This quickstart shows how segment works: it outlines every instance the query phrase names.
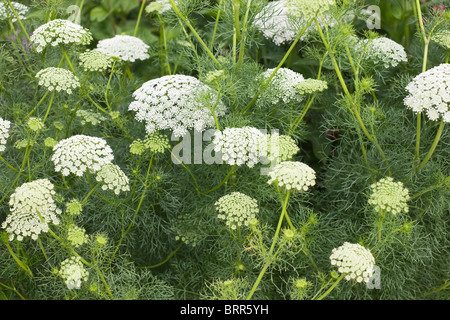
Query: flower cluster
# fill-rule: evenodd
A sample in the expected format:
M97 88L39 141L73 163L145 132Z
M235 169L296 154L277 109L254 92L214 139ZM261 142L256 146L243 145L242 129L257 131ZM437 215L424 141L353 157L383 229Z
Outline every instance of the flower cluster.
M255 128L246 126L242 128L227 128L222 131L217 131L212 142L214 146L214 151L221 153L222 160L229 165L246 165L251 168L259 162L259 147L260 139L264 136L262 132Z
M295 102L299 102L305 97L300 94L296 87L302 83L305 79L301 74L291 70L287 68L279 68L273 78L268 85L262 93L261 92L260 99L263 101L269 101L273 104L277 104L281 102L288 103ZM261 75L263 82L267 81L275 70L275 68L271 68L273 69L268 69Z
M38 131L44 128L44 124L42 120L42 119L35 117L30 117L27 121L27 126L33 131Z
M87 281L89 273L84 267L80 257L72 257L67 259L62 262L58 273L63 279L68 289L80 289L81 287L82 281Z
M68 20L60 19L56 19L42 25L35 30L30 38L31 41L37 45L36 51L40 52L49 45L53 46L57 46L61 44L67 44L88 45L93 39L91 32L83 27Z
M172 9L172 6L170 0L154 0L156 1L152 1L149 5L148 4L145 10L149 14L152 12L158 12L160 15ZM178 1L174 1L176 5L177 2Z
M136 112L135 118L139 121L144 121L147 134L151 134L157 130L171 129L175 137L184 136L188 130L193 128L200 132L209 127L215 124L213 115L208 105L215 104L218 98L216 93L209 87L202 83L197 79L191 76L181 75L169 75L145 82L140 88L133 93L135 100L129 105L129 110ZM224 114L225 107L219 100L214 111L217 117Z
M327 89L328 85L326 81L315 79L305 79L305 81L302 81L297 84L296 87L297 90L300 95L305 95L310 94L316 92L321 92Z
M95 172L99 171L104 166L111 163L114 158L112 150L105 140L101 138L82 135L74 135L74 136L61 140L53 149L52 161L55 163L55 171L60 172L65 176L67 176L72 173L78 176L81 176L88 170Z
M97 71L102 72L107 70L111 68L113 64L114 60L109 54L104 52L97 49L91 50L89 49L79 55L80 64L84 69L86 71Z
M89 238L86 234L86 230L77 226L73 225L72 225L68 228L67 235L67 239L72 246L76 248L88 242Z
M375 261L371 252L367 249L359 244L355 244L346 242L342 246L333 249L330 257L330 261L332 265L337 267L339 273L344 274L347 281L354 279L359 283L363 282L366 283L370 280L374 272Z
M368 203L374 207L377 212L388 212L394 214L394 215L403 212L408 213L409 209L407 203L410 200L409 191L408 189L404 187L402 182L395 182L392 177L381 178L377 183L372 184L370 187L372 191Z
M294 139L287 135L280 135L276 132L269 134L265 135L260 139L259 144L259 152L260 156L266 156L270 161L281 162L291 159L295 155L300 151L298 146Z
M7 120L0 118L0 152L4 151L6 147L5 147L7 140L9 137L9 130L11 126L11 122Z
M316 17L323 16L330 8L336 4L335 0L286 0L286 4L301 13L304 19L308 21Z
M83 205L80 201L76 199L73 199L66 203L66 212L67 214L75 216L80 215L83 210Z
M380 37L373 39L362 39L358 41L357 46L357 52L363 55L364 60L376 63L377 64L382 63L386 69L392 67L397 67L400 63L408 61L406 52L403 46L390 39L386 37Z
M443 29L445 30L440 30L437 32L433 33L431 40L435 42L441 46L447 49L450 49L450 30Z
M133 62L137 60L145 60L150 57L148 53L149 46L140 39L136 37L127 35L116 35L112 38L104 39L99 41L97 45L97 50L104 53L108 54L110 56L126 61Z
M48 68L40 70L36 75L39 81L39 85L46 87L48 91L52 91L56 90L57 92L64 91L69 94L71 94L73 89L80 87L80 83L78 78L70 71L62 68L52 67L48 67Z
M17 19L13 11L10 7L8 3L4 2L0 2L0 20L6 20L11 18L12 23L13 22L17 21ZM26 19L26 15L29 9L26 5L17 2L11 1L11 4L20 20L24 20Z
M296 161L285 161L276 165L269 173L270 178L268 181L269 184L276 182L278 186L287 190L300 191L307 191L311 187L315 185L316 173L311 167L304 163Z
M80 121L82 125L90 124L95 126L101 122L106 120L106 117L99 113L95 113L90 111L80 109L76 111L76 116L80 118Z
M110 163L110 164L103 165L101 169L96 173L96 178L97 182L103 182L102 190L113 190L116 195L120 194L121 191L128 191L130 190L128 177L124 173L119 166Z
M442 117L443 121L450 124L450 111L449 107L450 101L450 64L444 63L418 75L407 85L406 89L409 94L404 100L405 105L415 113L421 113L425 111L427 116L430 120L435 121Z
M130 146L130 152L134 154L141 155L147 150L149 150L153 153L164 153L164 151L170 147L169 140L167 136L162 134L158 132L154 132L154 133L147 135L144 140L137 139L132 142Z
M232 229L243 226L248 226L253 219L256 219L256 215L260 212L259 211L258 205L256 200L242 193L238 192L233 192L226 195L217 200L215 204L216 209L219 213L218 218L225 221L226 225Z
M61 210L56 207L53 197L55 193L53 184L47 179L39 179L34 181L25 183L15 189L14 193L11 195L9 203L10 208L10 213L2 224L2 228L4 228L9 235L10 242L15 238L21 242L24 237L31 236L32 240L37 240L38 236L41 232L48 232L49 228L48 224L52 223L56 225L60 223L57 214L61 214Z

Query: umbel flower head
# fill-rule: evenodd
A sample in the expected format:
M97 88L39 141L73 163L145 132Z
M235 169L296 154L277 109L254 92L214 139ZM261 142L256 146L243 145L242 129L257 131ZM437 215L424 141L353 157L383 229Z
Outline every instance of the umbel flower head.
M10 134L9 131L11 126L11 122L7 120L0 118L0 152L4 151L6 147L5 146Z
M9 241L16 239L22 241L24 237L30 236L35 241L41 232L48 232L49 228L48 224L52 223L58 226L59 222L58 216L62 211L56 207L53 197L55 193L53 184L47 179L39 179L34 181L25 183L15 189L14 193L11 195L9 203L10 209L10 213L2 224L2 228L4 228L9 235Z
M113 64L114 60L109 54L96 49L91 50L89 49L79 55L80 60L80 64L84 69L86 71L95 71L102 72L107 70L111 68Z
M450 30L444 29L433 33L431 40L438 44L439 45L447 49L450 49Z
M58 273L62 278L66 284L67 288L72 290L73 289L80 289L83 281L87 281L89 273L84 267L80 257L73 256L67 259L62 262Z
M289 160L300 151L300 150L294 139L287 135L281 135L277 132L276 132L262 136L259 142L259 153L261 157L267 157L268 160L277 162L281 162Z
M259 153L258 148L260 139L264 137L263 133L259 130L253 127L246 126L242 128L227 128L222 131L217 131L212 142L214 146L214 151L221 153L222 160L229 165L246 165L251 168L259 162Z
M296 9L297 11L301 13L305 20L309 21L310 19L324 15L330 8L336 4L336 0L286 0L286 4L291 7Z
M77 77L70 71L63 68L52 67L48 67L48 68L40 70L36 75L39 81L39 85L46 87L48 91L58 91L56 92L64 91L69 94L71 94L73 89L80 87L80 83Z
M269 173L270 178L268 181L269 184L276 182L280 188L293 191L300 191L298 192L307 191L311 187L315 185L316 174L314 170L309 166L303 162L293 161L285 161L276 165Z
M137 139L132 142L130 146L130 152L134 154L140 155L144 153L146 150L150 150L151 152L158 153L164 153L164 151L170 147L169 140L168 136L165 135L158 132L154 132L154 133L147 135L144 140Z
M137 60L145 60L150 57L148 53L149 46L140 39L136 37L127 35L116 35L112 38L104 39L99 41L97 45L97 50L119 59L125 61L133 62Z
M12 23L17 21L17 19L13 11L10 7L8 3L5 1L0 3L0 20L4 20L11 19ZM14 10L18 16L20 20L24 20L26 19L26 15L29 9L26 5L17 2L11 1L11 5L13 6Z
M114 164L110 163L102 166L100 170L96 174L96 178L97 182L103 182L102 190L113 190L116 195L120 194L120 192L130 191L129 183L129 179L121 169L120 167Z
M249 226L250 222L254 219L256 219L256 215L260 212L259 211L258 205L256 200L242 193L238 192L233 192L218 199L215 204L216 209L219 213L218 218L225 221L226 225L232 229L243 226Z
M360 244L356 244L345 242L342 246L333 249L330 257L330 261L332 265L337 267L339 273L344 274L347 281L354 280L360 283L368 283L374 272L375 260L371 252Z
M287 68L281 68L277 70L275 76L271 80L269 84L261 94L259 98L262 101L268 101L273 104L277 104L282 102L287 104L293 102L299 102L303 100L304 96L300 94L296 87L300 84L306 80L301 74L291 70ZM274 67L263 72L261 76L263 82L265 83L269 78L275 69Z
M40 52L49 45L54 47L54 46L70 44L83 45L88 45L93 39L90 31L75 23L68 20L60 19L55 19L35 29L30 39L32 42L36 44L36 51Z
M408 189L404 187L402 182L395 182L392 177L381 178L377 183L372 184L370 187L372 192L368 201L369 204L372 205L377 212L388 212L394 214L394 215L403 212L408 213L409 209L407 203L410 200L409 191Z
M184 136L189 129L194 129L200 132L208 127L215 126L214 118L208 104L216 105L214 109L216 116L223 116L226 107L218 100L217 93L194 77L185 75L169 75L145 82L140 88L133 93L135 100L129 105L129 110L136 112L135 119L138 121L145 121L147 135L159 130L171 129L175 137Z
M149 14L156 11L160 15L172 9L172 6L170 0L154 0L156 1L152 1L145 9L145 11ZM177 1L175 0L175 4L177 4Z
M433 121L437 121L441 117L445 123L450 123L450 111L449 107L450 101L450 64L446 63L443 63L416 76L406 87L406 89L409 94L404 100L404 104L415 113L420 113L425 112L428 118Z
M68 228L67 233L67 239L72 246L76 248L77 248L84 244L88 242L89 238L86 234L86 230L83 228L79 227L75 225L72 225Z
M362 39L358 41L357 46L357 52L363 55L364 60L372 62L376 64L382 64L386 69L398 66L400 63L408 61L406 52L403 46L392 40L386 37L381 37L373 39Z
M67 176L72 173L78 176L81 176L88 170L95 172L99 171L104 166L111 163L114 158L112 150L105 140L101 138L82 135L74 135L74 136L61 140L53 149L52 161L54 162L55 167L55 171L62 173L62 175Z

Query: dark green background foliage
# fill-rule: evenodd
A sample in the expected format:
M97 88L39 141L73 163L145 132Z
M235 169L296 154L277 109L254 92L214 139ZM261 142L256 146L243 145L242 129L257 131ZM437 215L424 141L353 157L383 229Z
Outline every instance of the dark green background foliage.
M354 117L331 60L318 34L308 42L299 41L283 65L309 78L316 78L320 69L322 79L327 81L329 89L318 94L299 126L291 131L291 123L304 108L306 100L295 104L253 105L244 113L240 112L250 101L259 84L255 80L261 71L279 65L289 48L289 44L278 46L263 37L250 22L268 1L252 0L245 37L245 57L241 66L233 58L234 0L217 1L179 1L179 9L209 47L219 7L221 13L212 51L226 74L219 81L228 111L219 121L221 128L251 126L262 129L275 129L294 138L301 150L293 160L305 162L317 172L316 186L307 193L291 196L287 209L296 231L295 239L283 245L253 294L253 299L310 299L331 285L333 269L329 261L330 251L346 242L360 243L371 250L381 271L381 289L368 289L365 285L343 281L328 295L327 299L449 299L450 264L450 179L450 131L445 127L438 145L427 165L412 178L416 136L416 117L403 103L405 87L422 69L424 49L412 0L360 1L350 6L356 10L375 4L381 8L381 29L374 31L404 45L409 61L393 69L374 69L372 65L362 65L359 81L355 79L343 45L352 36L371 36L364 21L355 19L329 30L329 42L336 47L335 55L346 84L361 111L361 118L384 151L385 161L373 143L366 139ZM70 250L48 234L41 234L39 243L30 239L0 243L0 299L245 299L269 257L260 252L257 235L244 228L239 238L218 219L214 204L223 195L236 190L257 199L260 210L258 218L263 244L270 246L281 211L279 196L259 168L239 167L221 187L207 194L198 193L192 175L202 193L219 185L230 170L228 165L173 165L169 150L152 158L150 154L139 156L129 153L129 147L133 139L145 139L144 124L136 121L128 109L134 91L147 81L167 74L166 62L176 74L191 75L201 79L218 68L191 30L173 11L164 17L164 26L156 15L144 12L136 35L150 46L150 59L129 64L133 78L125 77L126 66L121 64L111 79L108 98L113 110L121 113L117 121L107 115L100 125L84 125L72 114L75 108L97 112L87 95L104 107L104 92L110 74L92 73L85 88L74 95L56 95L46 126L33 148L22 177L0 162L0 223L8 216L10 196L16 187L29 180L47 178L57 186L57 205L62 208L73 198L81 200L92 189L86 178L70 176L64 182L51 161L52 149L44 145L45 138L63 139L79 133L104 138L114 151L115 161L129 177L134 191L117 195L101 190L87 201L80 216L68 218L63 212L61 226L51 226L55 233L63 237L66 227L74 222L92 236L103 235L109 240L107 246L99 249L93 244L85 245L76 251L91 262L90 277L80 290L69 290L55 272L62 261L70 256ZM58 48L50 48L42 55L20 45L26 38L18 24L14 24L19 41L11 41L11 27L2 20L0 36L0 117L13 123L14 127L2 157L15 168L20 168L25 151L14 147L15 143L32 137L24 119L45 94L33 76L40 70L58 64L61 54ZM92 32L94 40L88 48L94 48L99 40L118 34L133 35L142 2L132 0L84 0L80 24ZM414 197L409 203L410 213L386 218L383 223L382 240L377 237L377 215L367 203L371 184L388 174L405 185ZM30 7L30 13L23 23L29 33L47 21L57 18L68 19L73 12L66 10L72 5L80 5L81 1L21 1ZM424 118L422 122L420 155L422 159L429 149L439 125ZM448 59L449 51L430 42L427 68L438 65ZM449 1L430 1L421 7L427 21L433 22L432 4L450 5ZM300 297L293 284L295 279L305 278L310 284ZM140 205L148 164L151 160L150 185ZM10 250L32 271L32 277L19 267ZM73 46L68 54L76 62L79 53L86 49ZM240 14L241 28L247 1L240 0ZM81 80L87 75L77 63L73 64ZM45 103L37 111L37 116L44 117ZM163 32L167 40L166 52L162 41ZM189 46L187 40L192 41L196 50ZM131 137L124 134L121 125Z

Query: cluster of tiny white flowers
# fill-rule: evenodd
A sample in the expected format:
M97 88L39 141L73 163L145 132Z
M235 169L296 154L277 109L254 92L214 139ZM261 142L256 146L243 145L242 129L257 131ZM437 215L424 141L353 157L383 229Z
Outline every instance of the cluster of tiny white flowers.
M311 187L315 185L316 173L311 167L304 163L296 161L285 161L276 165L269 173L270 178L268 181L269 185L275 182L279 185L278 186L287 190L298 191L307 191Z
M0 152L4 151L6 147L5 147L8 137L9 139L10 132L11 122L7 120L0 118Z
M435 121L442 117L443 121L450 124L450 112L449 108L450 100L450 64L446 63L443 63L416 76L406 87L406 89L409 94L404 100L405 105L415 113L421 113L425 111L427 116L430 120Z
M2 224L2 228L4 228L9 235L10 242L16 238L21 242L24 237L31 236L32 240L37 240L38 236L41 232L48 232L49 228L48 224L52 223L58 226L59 222L57 215L63 212L56 207L53 197L55 193L53 184L47 179L39 179L34 181L25 183L15 189L14 193L11 195L9 203L10 209L10 213Z
M242 128L226 128L222 131L217 131L212 142L214 145L214 151L221 153L222 160L229 165L236 165L240 166L244 164L251 168L259 162L259 144L260 140L264 135L259 129L247 126Z
M138 139L134 140L130 146L130 152L134 154L141 155L146 151L144 150L149 150L155 153L164 153L164 151L170 147L169 138L165 135L158 132L154 132L154 133L147 135L144 140Z
M76 111L76 116L80 118L80 121L82 125L90 124L95 126L101 122L106 120L107 118L103 116L103 115L99 113L95 113L90 111L80 109Z
M102 72L107 70L111 68L113 64L114 60L110 55L97 49L91 50L89 49L79 55L80 60L80 64L84 69L86 71L97 71Z
M79 227L75 225L71 225L68 229L67 234L67 239L72 246L76 248L88 242L89 238L86 234L86 230L83 228Z
M325 13L333 6L336 4L335 0L286 0L286 4L291 7L296 9L297 11L301 13L305 20L309 21L313 18L322 16Z
M172 9L172 6L170 0L156 0L147 5L146 9L145 9L147 13L150 13L156 11L159 13L157 14L162 14ZM177 3L177 1L173 1L175 2L176 5Z
M260 139L259 144L259 150L260 156L265 156L271 161L282 162L290 159L300 151L300 149L293 138L287 135L281 135L276 132L269 134L265 135Z
M225 221L226 225L232 229L243 226L249 226L250 222L254 219L256 219L256 215L260 212L259 211L258 205L256 200L242 193L238 192L233 192L218 199L215 204L216 209L219 213L218 218Z
M120 194L120 192L130 191L129 183L129 179L121 169L120 167L114 164L110 163L103 166L96 174L96 178L97 182L103 182L102 190L113 190L116 195Z
M297 84L296 87L297 90L300 95L305 95L310 94L316 92L321 92L327 89L328 85L326 81L315 79L305 79L305 81L302 81Z
M57 92L64 91L69 94L71 94L73 89L80 87L80 83L78 78L70 71L63 68L52 67L48 67L48 68L40 70L36 75L39 81L39 85L46 87L48 91L52 91L56 90Z
M337 267L339 273L344 274L347 281L354 280L360 283L368 283L374 272L375 260L371 252L360 244L356 244L345 242L342 246L333 249L330 257L330 261L332 265Z
M406 52L403 46L392 40L386 37L381 37L373 39L362 39L358 41L356 48L361 54L364 50L363 59L377 64L382 63L386 69L392 67L397 67L400 63L408 61Z
M207 103L215 105L217 99L217 95L211 88L204 84L194 77L185 75L169 75L145 82L140 88L133 93L135 100L129 105L129 110L136 112L135 119L139 121L144 121L147 134L151 134L157 130L171 129L175 137L184 136L190 128L201 132L207 127L214 126L215 122L211 110L207 107ZM219 101L214 111L217 117L223 115L226 107Z
M16 22L18 20L17 19L13 11L10 7L8 3L4 2L0 2L0 20L6 20L10 18L12 22ZM20 20L24 20L26 19L26 15L29 9L26 5L17 2L11 1L11 5L15 8L14 9Z
M33 33L30 38L31 41L36 44L36 51L40 52L49 45L53 46L57 46L60 44L67 44L88 45L93 39L91 32L83 27L68 20L60 19L56 19L38 27Z
M61 140L53 149L52 161L55 163L55 172L61 172L63 176L67 176L72 173L78 176L81 176L88 170L95 172L99 171L104 166L111 163L114 158L112 150L105 140L101 138L82 135L74 135L74 136Z
M392 177L387 177L381 179L375 183L370 186L372 192L368 201L368 203L374 207L377 212L383 212L383 211L391 213L395 215L402 212L408 213L409 209L407 203L410 200L409 191L408 189L404 187L402 182L395 182Z
M149 46L140 39L136 37L127 35L116 35L112 38L104 39L99 41L97 45L97 50L105 53L113 57L126 61L133 62L137 60L145 60L150 57L148 53Z
M72 257L67 259L62 262L58 273L63 279L68 289L80 289L83 281L87 281L89 273L84 267L80 257Z
M261 94L260 97L263 101L269 101L273 104L277 104L281 102L287 103L296 102L300 102L305 97L300 94L296 87L306 79L301 74L291 70L287 68L279 68L269 84ZM265 83L269 78L275 69L274 67L263 72L261 76Z
M441 30L432 34L431 40L435 42L441 46L447 49L450 49L450 30L448 30L444 29L446 30Z

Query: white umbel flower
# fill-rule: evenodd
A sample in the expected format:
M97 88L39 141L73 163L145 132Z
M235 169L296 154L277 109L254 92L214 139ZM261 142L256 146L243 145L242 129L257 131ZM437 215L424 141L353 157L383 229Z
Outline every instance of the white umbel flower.
M10 7L8 3L5 1L0 3L0 20L4 20L11 19L12 23L17 21L17 19L13 11ZM26 5L17 2L11 1L11 3L14 8L14 10L18 16L20 20L24 20L27 18L26 15L29 9Z
M10 132L11 122L7 120L0 118L0 152L4 151L6 147L5 147L8 137L9 139Z
M260 157L266 157L269 161L278 163L292 159L293 156L297 154L300 150L294 139L287 135L281 135L277 132L272 133L264 135L259 142L259 151Z
M39 81L39 85L46 87L48 91L56 91L58 92L63 91L67 93L67 94L71 94L73 89L80 87L80 83L78 78L70 71L62 68L52 67L40 70L36 75L36 77Z
M403 46L390 39L386 37L380 37L373 39L362 39L358 41L357 47L357 51L363 54L363 59L377 64L382 64L386 69L398 66L400 63L408 61L406 52Z
M450 111L449 107L450 101L450 64L444 63L417 75L406 87L406 89L409 94L404 100L404 104L415 113L420 113L425 112L427 116L430 120L435 121L442 117L443 121L450 124Z
M110 55L97 49L91 50L89 49L79 55L80 60L80 64L84 69L86 71L97 71L102 72L107 70L111 68L113 64L114 60Z
M89 273L84 267L80 257L73 256L67 259L62 262L58 273L63 279L68 289L80 289L83 281L87 281Z
M305 20L309 21L310 19L321 16L327 12L330 8L336 4L336 0L286 0L286 4L291 7L296 9L297 11L301 13Z
M444 29L445 30L440 30L436 32L435 31L430 39L439 45L447 49L447 50L450 49L450 30Z
M268 101L274 105L282 102L287 104L289 103L302 101L304 97L296 87L306 80L301 74L287 68L279 68L269 84L264 90L261 94L259 98L262 101ZM260 77L264 83L269 79L275 68L271 68L263 72Z
M170 0L155 0L148 4L145 10L149 14L156 11L160 15L165 13L172 9L172 6ZM177 1L173 1L175 2L176 5L177 3Z
M258 205L256 200L242 193L238 192L233 192L226 195L217 200L215 204L217 212L219 212L218 217L219 219L224 220L227 226L234 230L235 229L242 226L248 226L252 220L257 218L259 211Z
M104 39L99 41L97 45L97 50L105 53L113 57L126 61L133 62L137 60L145 60L150 57L148 53L149 46L140 39L136 37L127 35L116 35L112 38Z
M102 189L105 190L112 190L117 196L121 192L130 191L129 183L129 179L121 169L120 167L114 164L105 164L96 174L96 178L97 182L101 182L103 184Z
M258 149L260 140L264 137L263 133L259 130L252 127L247 126L242 128L227 128L222 131L217 131L213 140L214 150L216 152L220 152L223 161L230 165L246 165L251 168L259 162L259 153Z
M50 222L58 226L59 222L58 216L62 211L56 207L53 197L55 193L53 184L47 179L40 179L34 181L25 183L19 187L16 188L9 201L10 213L2 224L2 228L4 228L9 235L9 241L16 239L20 241L29 236L36 241L41 232L48 232Z
M70 44L87 45L93 40L91 32L83 27L68 20L60 19L56 19L42 25L35 30L30 38L31 41L36 44L36 51L41 52L46 46L57 46L61 44L65 45Z
M269 173L270 178L268 181L269 184L276 182L280 188L288 190L301 192L307 190L315 185L316 173L311 167L304 163L296 161L285 161L276 165Z
M105 140L101 138L82 135L75 135L69 138L61 140L53 149L52 161L54 162L55 167L55 171L60 172L65 176L67 176L71 173L81 177L87 170L94 172L98 171L104 166L111 163L114 158L112 150Z
M375 260L371 252L367 249L359 244L355 244L346 242L342 246L333 249L330 257L330 261L332 265L337 267L339 273L344 274L347 281L354 280L359 283L368 283L374 272Z
M133 93L134 101L129 105L129 110L136 112L135 119L138 121L144 121L147 134L151 134L158 130L163 130L167 129L172 130L175 137L180 137L185 135L189 129L194 129L200 132L204 131L206 127L211 127L215 125L214 117L207 105L208 103L214 105L218 102L214 110L217 117L222 116L225 110L225 106L218 100L217 93L194 77L185 75L169 75L145 82L140 88Z
M409 210L407 202L410 200L409 191L408 189L404 187L402 182L398 182L394 181L392 177L387 177L381 179L375 183L370 186L372 192L368 201L369 204L372 205L377 212L388 212L394 214L398 214L404 212L408 214Z

